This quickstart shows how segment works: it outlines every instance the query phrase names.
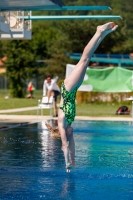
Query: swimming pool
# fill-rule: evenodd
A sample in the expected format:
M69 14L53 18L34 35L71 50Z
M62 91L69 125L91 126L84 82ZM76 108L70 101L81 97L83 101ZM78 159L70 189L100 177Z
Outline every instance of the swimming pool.
M65 166L63 154L61 150L61 142L52 140L45 126L45 121L36 123L21 127L18 127L6 130L0 131L0 199L53 199L76 200L80 199L87 200L114 200L118 199L125 200L129 200L133 199L133 123L131 122L92 121L75 121L73 125L74 127L74 134L76 149L76 167L69 173L65 173ZM51 123L56 124L56 121L50 121Z

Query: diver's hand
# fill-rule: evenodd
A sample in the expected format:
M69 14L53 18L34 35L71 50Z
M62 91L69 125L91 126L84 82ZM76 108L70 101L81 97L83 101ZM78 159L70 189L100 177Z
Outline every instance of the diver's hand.
M70 168L67 168L66 171L67 172L69 173L70 172Z

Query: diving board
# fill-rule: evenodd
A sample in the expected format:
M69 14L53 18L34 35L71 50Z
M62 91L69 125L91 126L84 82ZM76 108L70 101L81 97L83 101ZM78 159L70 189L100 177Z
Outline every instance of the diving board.
M112 9L108 6L63 6L61 7L56 7L54 10L69 11L73 11L78 10L76 11L87 10L110 10ZM51 8L49 9L50 8L45 8L45 10L53 10Z
M38 10L53 9L58 8L62 6L62 0L0 0L0 11L12 11L19 10L23 11L34 10Z
M52 2L48 0L43 2L39 0L38 1L24 0L26 1L19 0L15 1L11 0L5 1L7 0L3 0L3 2L0 2L0 10L3 11L13 11L17 9L22 10L54 10L66 11L81 10L110 10L112 9L108 6L62 6L62 2L60 1L54 1L52 4ZM30 3L31 2L33 3Z
M0 38L3 39L31 39L32 24L32 20L63 20L92 19L121 19L121 16L117 15L81 15L75 16L77 15L71 16L72 15L66 16L68 15L56 16L31 16L31 11L34 10L57 10L61 11L74 10L110 10L112 9L108 6L62 6L62 0L0 0Z
M48 9L50 10L63 7L62 6L62 0L0 0L0 38L3 39L31 39L32 24L31 20L25 20L24 17L26 15L31 16L31 10L43 10Z
M73 15L63 15L59 16L60 15L56 16L24 16L24 19L27 20L78 20L91 19L89 20L94 19L92 20L97 19L95 20L99 19L101 20L106 19L104 20L109 19L122 19L121 16L117 15L77 15L79 16ZM20 18L23 18L19 16L17 16Z

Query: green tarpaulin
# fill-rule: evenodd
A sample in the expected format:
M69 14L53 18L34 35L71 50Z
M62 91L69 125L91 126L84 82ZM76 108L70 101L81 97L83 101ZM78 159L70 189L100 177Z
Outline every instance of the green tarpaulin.
M130 70L125 69L120 67L107 67L109 68L100 69L92 68L88 68L86 71L85 77L82 86L78 89L81 91L85 91L104 92L129 92L133 91L133 72ZM67 64L66 72L66 76L68 76L72 70L74 66L75 65Z

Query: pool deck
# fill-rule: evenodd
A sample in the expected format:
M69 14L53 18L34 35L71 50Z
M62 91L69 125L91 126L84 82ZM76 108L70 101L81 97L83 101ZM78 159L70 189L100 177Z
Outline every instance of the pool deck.
M57 119L58 118L48 116L44 116L28 115L15 115L1 114L0 117L0 122L16 123L20 123L31 122L33 122L31 123L45 120L53 119ZM118 116L114 117L100 117L84 116L77 116L76 115L75 120L93 120L110 121L133 121L133 118L131 117Z
M56 119L58 118L54 118L49 116L44 116L38 115L40 116L34 115L20 115L14 114L14 115L10 113L25 111L28 110L35 110L38 108L36 107L29 107L27 108L10 109L6 110L0 110L0 120L1 124L3 122L8 123L6 122L11 123L26 123L26 122L30 123L46 120L52 119ZM76 115L75 120L93 120L110 121L133 121L133 118L130 116L124 116L120 115L122 116L108 117L103 116L99 117L85 116L77 116ZM3 113L5 114L2 114ZM9 113L11 114L8 114Z

